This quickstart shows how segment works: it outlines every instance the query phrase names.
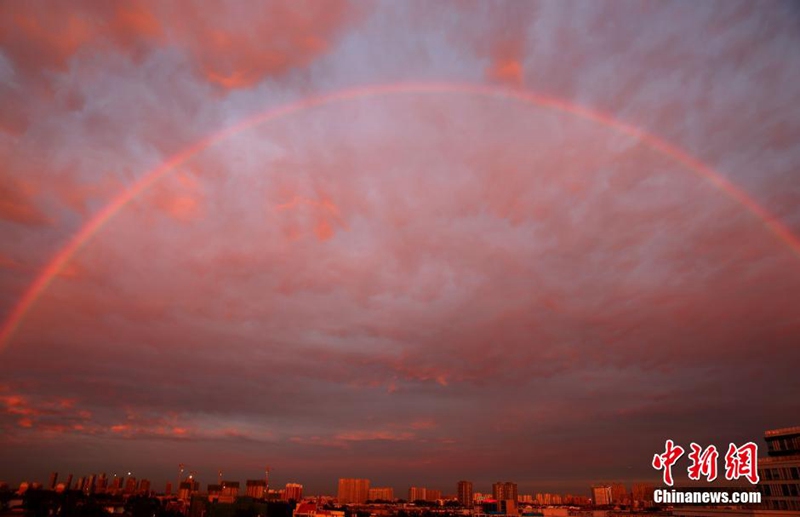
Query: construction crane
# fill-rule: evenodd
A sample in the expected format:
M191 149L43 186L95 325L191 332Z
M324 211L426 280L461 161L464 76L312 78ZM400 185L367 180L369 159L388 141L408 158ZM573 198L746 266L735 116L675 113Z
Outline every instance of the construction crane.
M178 467L179 467L178 480L177 479L176 490L176 495L180 493L180 486L182 481L183 475L185 469L185 465L181 462Z

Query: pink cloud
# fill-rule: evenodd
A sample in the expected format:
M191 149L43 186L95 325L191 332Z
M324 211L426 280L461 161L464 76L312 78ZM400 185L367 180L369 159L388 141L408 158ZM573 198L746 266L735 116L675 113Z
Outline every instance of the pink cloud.
M37 205L35 199L36 188L30 183L3 175L0 178L0 218L22 224L37 226L53 224L51 220Z

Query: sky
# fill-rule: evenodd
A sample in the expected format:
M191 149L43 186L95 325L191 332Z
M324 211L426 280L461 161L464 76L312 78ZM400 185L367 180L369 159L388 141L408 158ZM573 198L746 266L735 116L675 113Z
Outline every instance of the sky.
M515 480L521 492L587 492L591 482L658 480L650 461L668 439L727 448L728 443L763 442L764 430L800 424L800 145L800 10L792 2L392 2L0 2L0 481L46 480L48 473L132 473L163 486L184 462L202 483L215 482L218 469L233 479L259 478L269 465L272 483L301 482L309 493L334 493L338 477L367 477L374 486L427 486L453 493L458 479L474 480L476 491L489 491L492 481Z

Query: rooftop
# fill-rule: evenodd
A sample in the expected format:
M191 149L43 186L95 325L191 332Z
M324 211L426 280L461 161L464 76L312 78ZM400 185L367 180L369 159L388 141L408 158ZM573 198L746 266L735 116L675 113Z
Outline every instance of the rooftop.
M794 427L789 427L772 430L767 430L764 435L766 439L767 438L778 436L787 435L800 434L800 426L792 426Z

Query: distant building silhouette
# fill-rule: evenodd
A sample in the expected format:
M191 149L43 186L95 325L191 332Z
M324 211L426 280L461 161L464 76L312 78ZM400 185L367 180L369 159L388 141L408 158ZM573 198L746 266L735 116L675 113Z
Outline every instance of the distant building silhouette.
M340 504L362 504L367 501L369 494L370 482L368 479L346 478L339 478L337 498Z
M221 498L230 499L234 499L239 496L240 484L238 481L222 481L222 485Z
M654 505L654 494L655 486L651 483L634 483L632 486L633 505L637 507L650 507Z
M185 500L191 500L191 497L199 491L199 483L193 479L190 478L180 483L178 491L178 499Z
M592 497L594 505L598 506L611 505L613 500L612 495L612 487L608 485L600 485L598 486L593 486L591 490L592 490Z
M136 492L137 486L137 481L135 477L131 476L126 480L124 493L128 494L132 494Z
M630 499L626 488L624 484L620 483L613 483L611 486L612 503L616 505L628 504Z
M221 494L222 488L221 484L208 484L207 487L207 493L209 501L218 500Z
M460 504L465 507L471 507L473 504L473 483L469 481L462 481L464 480L458 482L457 487L457 497Z
M369 489L369 500L375 500L390 501L394 500L393 488L389 487L376 487Z
M287 483L283 492L283 499L287 501L291 501L300 502L303 497L303 485L296 483Z
M424 501L436 501L441 498L441 491L436 489L432 489L423 487L409 487L409 501L415 501L419 500Z
M517 501L518 497L518 491L516 483L505 481L507 482L497 482L493 484L493 498L498 501L509 500Z
M250 479L251 480L246 480L246 496L251 497L258 499L262 499L266 497L266 492L267 488L265 479L258 479L254 480Z

